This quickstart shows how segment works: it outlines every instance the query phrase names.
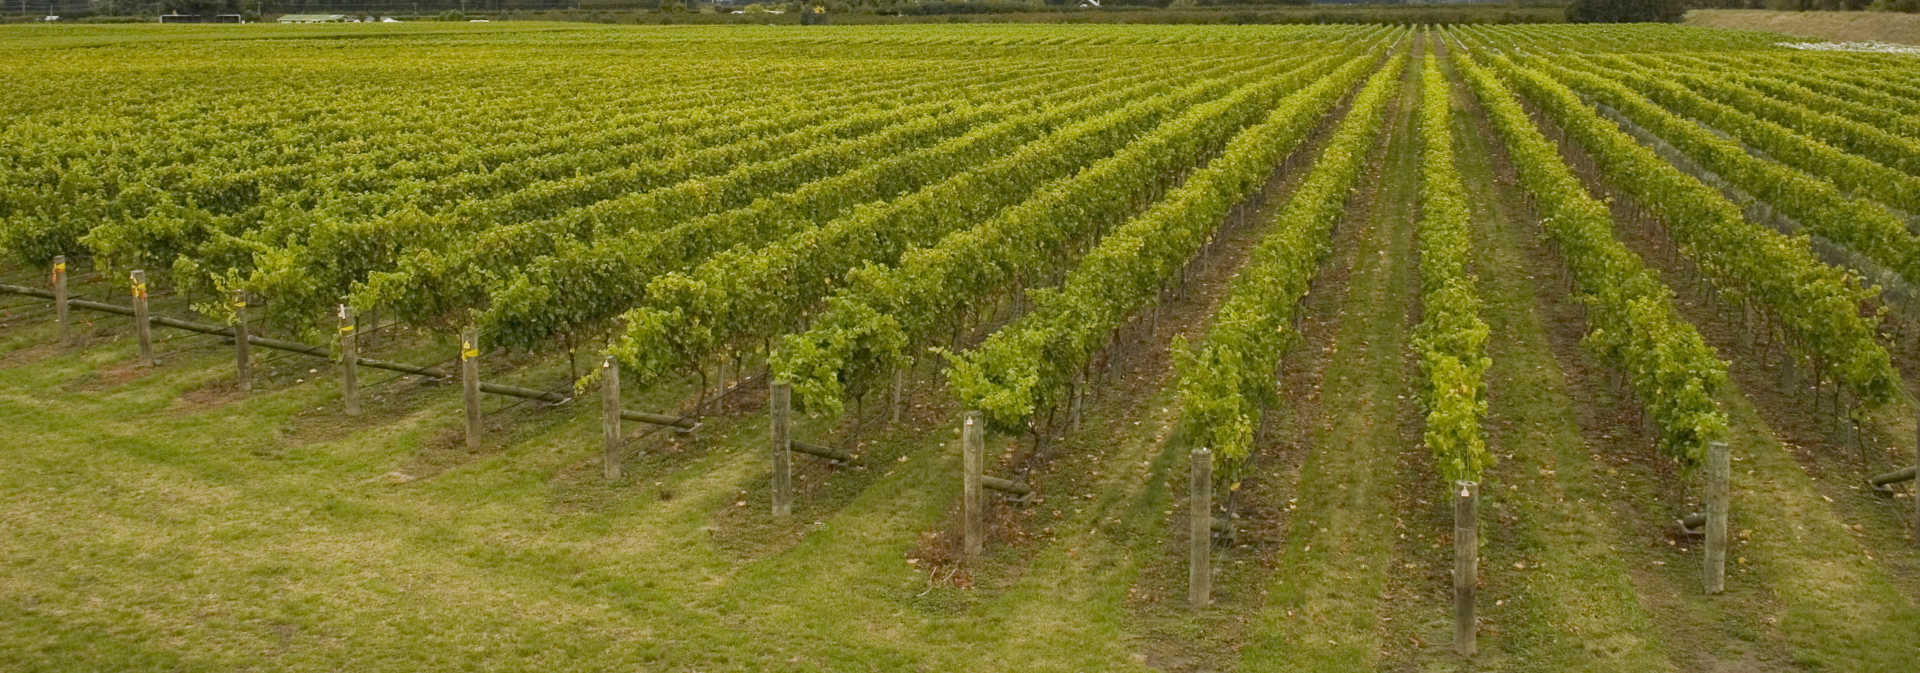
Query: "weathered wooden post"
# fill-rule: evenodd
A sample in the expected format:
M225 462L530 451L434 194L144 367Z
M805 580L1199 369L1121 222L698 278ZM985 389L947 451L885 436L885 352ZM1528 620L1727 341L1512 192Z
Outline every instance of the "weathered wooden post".
M480 393L477 358L480 354L478 349L477 330L470 327L462 330L460 355L465 413L466 445L469 450L476 450L480 449L481 433Z
M1704 576L1706 594L1718 594L1724 592L1725 566L1730 490L1730 459L1728 445L1724 442L1712 442L1709 447L1708 458L1706 506L1707 505Z
M244 393L252 390L250 370L250 338L246 312L247 304L245 291L235 291L233 296L234 322L234 331L236 355L237 380L238 388Z
M1476 632L1475 599L1478 565L1477 502L1477 482L1455 481L1454 534L1455 549L1454 588L1455 645L1458 654L1471 656L1477 652Z
M983 415L978 411L967 411L963 427L963 481L964 555L969 558L977 558L983 551L984 521L982 481L984 450Z
M1081 424L1084 392L1087 387L1084 367L1075 374L1070 390L1068 426L1070 432L1078 432Z
M67 270L65 256L56 256L52 265L51 283L53 287L57 326L57 343L63 347L71 345L70 308L68 304Z
M156 363L153 355L149 314L146 276L143 270L133 270L130 275L132 296L134 305L136 334L139 346L139 364L145 367L154 367Z
M895 425L899 424L903 411L906 370L912 365L898 366L894 367L891 395L891 413L890 422Z
M1190 490L1190 548L1189 599L1190 606L1197 610L1206 607L1210 602L1210 585L1211 581L1210 556L1212 520L1211 503L1211 454L1208 448L1196 448L1191 451Z
M346 416L358 416L361 412L360 399L357 381L357 346L356 319L352 307L342 303L338 308L341 355L343 395Z
M773 465L772 484L772 512L777 517L790 516L792 509L791 455L790 419L791 409L791 392L789 383L776 381L770 385L769 398L771 438L771 456Z
M606 355L603 361L601 374L602 396L603 462L603 476L610 481L619 479L621 475L621 467L619 455L619 447L622 438L621 421L621 399L618 362L614 355Z
M1877 491L1891 493L1890 485L1897 483L1916 479L1916 466L1910 466L1870 477L1868 481L1870 487Z
M1917 433L1914 452L1915 488L1911 489L1911 493L1914 504L1914 517L1912 525L1916 545L1920 545L1920 433ZM1916 424L1917 429L1920 429L1920 424Z

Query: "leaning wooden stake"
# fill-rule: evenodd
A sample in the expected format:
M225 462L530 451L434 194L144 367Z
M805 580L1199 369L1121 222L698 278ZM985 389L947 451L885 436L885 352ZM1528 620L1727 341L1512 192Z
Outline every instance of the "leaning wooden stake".
M65 256L57 256L53 262L51 279L53 288L57 325L57 343L63 347L69 346L71 341L70 308L68 304L67 270Z
M141 366L152 367L156 365L153 354L148 304L148 296L146 276L143 270L133 270L130 275L136 333L139 346L139 362Z
M1195 609L1205 608L1210 602L1210 553L1212 524L1211 503L1211 454L1208 448L1195 448L1190 455L1190 544L1189 605Z
M1913 480L1916 476L1916 469L1914 465L1874 476L1868 480L1870 487L1877 491L1891 493L1890 484Z
M1454 586L1455 646L1458 653L1470 656L1477 652L1475 613L1475 595L1478 565L1477 500L1477 482L1455 481L1454 486L1455 521L1454 532L1455 551Z
M361 412L360 398L357 380L357 347L356 318L351 307L343 304L337 309L340 321L341 373L346 416L358 416Z
M1724 591L1725 567L1730 490L1730 461L1728 445L1723 442L1713 442L1709 446L1706 501L1707 506L1704 577L1706 594L1718 594Z
M769 398L771 437L771 455L773 467L772 482L772 512L777 518L791 515L792 507L791 455L792 450L790 432L791 399L790 384L783 382L775 382L770 385Z
M468 328L462 331L460 356L465 412L466 445L469 450L479 450L481 441L480 383L478 373L478 361L479 353L476 329Z
M905 381L906 371L911 366L896 366L894 369L891 396L890 422L896 425L900 422L903 410Z
M1070 432L1078 432L1081 423L1084 392L1086 386L1084 369L1076 373L1069 394L1069 410L1068 427Z
M609 480L618 480L621 475L621 465L619 455L619 447L622 438L621 421L621 401L618 360L612 355L607 355L603 361L601 373L602 394L603 472L604 477Z
M963 428L963 483L964 553L967 558L976 558L983 552L984 520L982 482L984 451L983 417L980 411L967 411Z
M250 341L246 313L246 295L242 292L235 291L233 300L234 316L234 331L236 354L237 380L239 389L244 392L251 391L250 358Z
M1912 527L1916 545L1920 545L1920 480L1915 480L1915 487L1911 492L1915 506ZM1916 478L1920 479L1920 435L1917 435L1915 446L1915 461L1913 470L1916 474Z

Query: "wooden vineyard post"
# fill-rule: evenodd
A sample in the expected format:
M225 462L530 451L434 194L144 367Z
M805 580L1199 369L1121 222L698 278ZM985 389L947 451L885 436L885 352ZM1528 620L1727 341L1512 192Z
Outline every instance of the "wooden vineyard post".
M895 425L899 424L903 412L905 380L907 367L895 365L891 393L891 403L890 422Z
M360 398L357 382L357 367L358 363L357 350L356 318L350 305L341 304L338 308L341 355L343 395L346 416L359 416L361 412Z
M1478 561L1477 504L1477 482L1455 481L1454 511L1455 517L1454 536L1455 548L1454 589L1455 649L1460 655L1471 656L1477 652L1476 634L1475 601Z
M1914 545L1920 546L1920 433L1914 433L1914 486L1910 491L1914 500ZM1920 410L1916 410L1916 416L1920 416ZM1920 428L1920 426L1914 426L1914 428Z
M147 292L146 276L143 270L133 270L130 275L131 290L134 306L135 329L139 346L139 364L145 367L154 367L156 363L153 354Z
M1707 480L1707 504L1704 577L1706 594L1718 594L1724 592L1725 566L1730 490L1730 459L1728 445L1723 442L1714 442L1709 445Z
M71 342L70 308L68 304L67 270L65 256L56 256L52 265L51 282L53 287L57 326L57 343L62 347L70 346Z
M460 355L465 413L466 447L470 450L480 449L481 431L480 394L477 359L479 356L477 332L473 327L462 330Z
M237 380L238 388L243 392L250 392L252 388L250 370L250 343L246 312L247 305L245 292L235 291L233 300L234 316L234 331L236 355Z
M771 439L771 456L773 465L772 484L772 511L775 517L790 516L792 509L791 451L790 425L791 399L790 384L783 382L775 382L770 385L769 396Z
M1190 606L1196 610L1205 608L1210 602L1210 586L1211 580L1210 557L1212 517L1211 510L1211 454L1208 448L1195 448L1190 455L1191 466L1190 481L1190 564L1188 597Z
M612 355L607 355L603 361L601 374L602 380L603 475L608 481L620 479L621 467L619 456L619 447L622 436L621 423L621 401L618 360Z
M969 558L977 558L983 552L984 522L982 480L984 453L983 417L980 411L967 411L963 428L963 481L964 555Z
M1084 401L1084 392L1087 387L1085 371L1084 367L1076 373L1072 383L1069 395L1069 406L1068 427L1070 432L1078 432L1080 428Z

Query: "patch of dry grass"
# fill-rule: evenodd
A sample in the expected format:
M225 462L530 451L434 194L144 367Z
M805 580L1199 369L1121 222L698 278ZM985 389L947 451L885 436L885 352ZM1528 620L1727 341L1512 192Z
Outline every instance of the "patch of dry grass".
M1885 12L1824 12L1820 11L1788 12L1765 10L1722 10L1691 10L1684 19L1686 24L1712 28L1761 31L1831 41L1875 41L1920 45L1920 14L1905 14Z

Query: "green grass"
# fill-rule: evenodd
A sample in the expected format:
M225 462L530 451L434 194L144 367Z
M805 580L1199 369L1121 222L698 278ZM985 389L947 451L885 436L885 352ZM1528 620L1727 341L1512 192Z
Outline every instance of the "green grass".
M1717 666L1741 669L1898 670L1900 660L1913 656L1914 607L1902 584L1849 531L1850 525L1820 492L1812 475L1787 452L1751 400L1736 387L1719 400L1731 419L1734 474L1727 594L1711 597L1702 594L1697 541L1676 541L1658 532L1683 513L1697 509L1698 476L1675 471L1670 462L1656 457L1639 426L1633 402L1612 396L1602 374L1588 374L1576 403L1599 456L1618 464L1602 468L1606 479L1619 479L1626 488L1602 498L1623 514L1617 528L1641 533L1623 538L1629 558L1647 565L1634 573L1637 595L1655 614L1658 630L1674 633L1665 640L1715 646L1671 651L1684 669ZM1682 313L1699 325L1714 324L1715 310L1700 303L1688 273L1654 250L1644 234L1618 215L1627 205L1615 203L1618 235L1658 269L1669 287L1686 288ZM1742 353L1724 336L1714 344L1741 369L1762 360L1757 353ZM1563 365L1577 358L1577 331L1560 338ZM1682 554L1658 554L1661 539ZM1548 288L1564 281L1541 274Z
M957 568L958 414L935 373L918 371L903 424L867 420L799 419L797 435L857 450L859 465L835 469L798 456L798 502L790 519L768 515L767 419L750 398L688 439L631 426L623 479L601 480L597 407L590 400L549 408L487 398L489 438L478 452L462 448L458 389L366 373L368 415L344 419L332 370L320 361L262 353L256 391L233 390L231 352L216 340L160 331L162 366L139 370L124 318L98 317L83 347L57 349L45 316L0 321L0 671L451 670L838 671L1565 670L1899 670L1913 661L1920 618L1903 516L1847 498L1856 467L1829 455L1843 450L1788 412L1803 399L1761 388L1767 364L1707 329L1739 366L1726 405L1736 432L1733 564L1724 596L1700 593L1698 548L1669 534L1670 519L1690 508L1690 478L1659 458L1578 338L1584 329L1512 184L1502 181L1484 130L1468 111L1456 115L1462 174L1473 195L1480 289L1494 333L1489 436L1499 461L1484 484L1480 656L1465 661L1450 652L1448 503L1420 440L1408 335L1418 310L1416 159L1405 104L1310 299L1304 346L1279 373L1288 385L1251 477L1240 546L1216 552L1216 606L1196 613L1185 606L1185 458L1165 350L1172 333L1198 334L1256 227L1231 234L1217 266L1195 274L1192 295L1162 307L1159 335L1128 330L1128 344L1080 430L1048 439L1037 458L1026 438L991 437L990 471L1032 479L1041 498L1024 508L999 504L986 559ZM562 357L487 357L488 375L544 389L567 385ZM446 335L397 334L370 354L417 363L451 353ZM626 392L629 408L675 410L693 394L687 384ZM1876 442L1911 435L1904 416L1874 426ZM117 40L112 34L52 31L50 41ZM120 297L116 283L92 282L88 297ZM182 298L160 297L155 312L184 314ZM1713 313L1682 297L1690 318L1707 324ZM14 269L8 279L32 283L39 273Z
M1490 356L1496 364L1489 372L1489 447L1499 460L1486 478L1480 512L1487 532L1481 569L1489 588L1481 599L1484 621L1492 632L1481 661L1502 669L1552 671L1678 670L1666 658L1648 610L1640 605L1608 513L1594 506L1615 498L1582 435L1567 379L1548 344L1547 327L1535 306L1537 291L1558 292L1550 280L1537 276L1539 250L1524 248L1536 226L1509 194L1498 189L1489 134L1470 106L1470 94L1455 91L1454 137L1461 148L1460 168L1473 210L1481 295L1492 332L1505 336L1490 342Z
M1326 415L1310 427L1315 437L1292 488L1295 509L1289 513L1286 537L1251 646L1243 653L1242 670L1338 671L1370 668L1380 653L1378 632L1392 547L1384 531L1393 530L1391 493L1397 488L1419 488L1418 484L1395 484L1386 469L1397 453L1412 446L1404 419L1410 412L1408 342L1418 283L1412 256L1412 233L1417 213L1417 163L1410 130L1419 90L1414 68L1407 70L1381 136L1385 162L1374 164L1362 179L1373 183L1356 201L1358 217L1350 217L1340 226L1360 228L1347 261L1353 274L1335 329L1328 366L1319 385L1319 406Z
M1070 438L1034 512L1066 510L1042 543L996 542L988 563L971 571L978 590L929 585L929 569L907 563L923 534L949 529L958 493L957 416L937 389L923 391L909 424L866 432L862 467L836 471L803 462L796 516L779 522L766 515L765 415L754 413L712 419L697 443L636 440L625 479L609 484L599 479L597 411L588 404L541 409L487 401L496 433L478 453L460 448L458 389L401 383L373 389L367 418L342 419L334 379L319 361L280 361L275 379L248 396L227 390L231 353L213 340L171 355L155 370L131 370L132 340L102 320L102 334L83 349L44 348L53 331L45 324L8 327L0 373L0 441L11 447L0 487L10 534L0 541L0 670L224 670L264 665L283 670L525 669L782 670L1121 670L1141 667L1128 590L1160 538L1170 470L1180 463L1166 438L1173 404L1162 373L1141 376L1133 401L1117 397L1090 410L1087 438ZM847 437L815 419L801 422L803 436ZM514 372L534 382L553 379L553 362ZM629 405L644 408L683 390L629 396Z

